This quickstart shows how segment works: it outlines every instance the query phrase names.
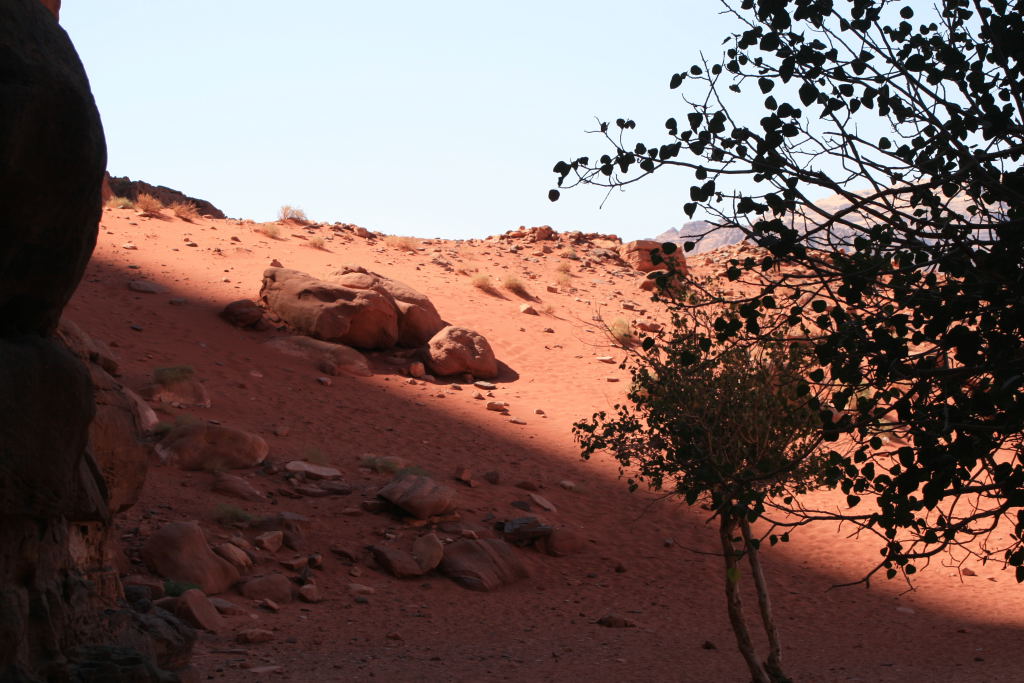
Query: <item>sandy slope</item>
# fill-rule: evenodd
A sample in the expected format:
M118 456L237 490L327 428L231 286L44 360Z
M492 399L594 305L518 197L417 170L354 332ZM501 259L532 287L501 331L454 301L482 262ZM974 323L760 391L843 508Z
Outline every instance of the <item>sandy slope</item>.
M350 496L292 500L278 496L275 504L240 503L209 490L212 475L153 464L142 500L117 523L130 549L167 520L199 519L213 541L236 533L214 521L218 504L234 504L255 514L285 509L312 517L308 548L325 554L326 567L315 575L327 598L320 604L293 603L274 615L236 596L251 615L231 618L231 631L200 636L195 663L212 680L615 680L746 681L725 616L718 557L693 552L714 550L716 536L697 513L641 492L630 495L611 461L581 462L568 429L574 420L611 405L624 394L626 372L594 359L606 354L621 358L591 326L592 315L633 317L620 309L623 298L648 306L634 275L605 260L592 271L529 244L513 254L505 241L425 242L416 254L329 230L286 226L276 241L234 221L144 218L129 210L107 209L93 262L67 314L95 337L117 345L126 384L139 388L157 367L191 364L208 389L214 406L187 412L259 433L271 443L271 458L280 461L312 456L341 469L358 490ZM854 579L878 556L872 543L847 542L833 527L797 531L792 542L765 553L790 670L797 681L1006 681L1019 679L1024 593L1010 573L972 564L973 578L934 563L910 594L899 582L828 591L830 585ZM262 345L276 332L249 332L230 327L215 315L229 301L257 296L262 271L275 257L286 266L322 276L341 264L360 264L428 293L446 320L483 332L507 367L493 394L528 424L518 426L472 397L475 389L410 381L379 356L373 378L335 378L332 387L316 383L317 369ZM501 472L502 484L458 488L465 521L521 515L508 504L526 495L512 484L531 480L559 509L547 518L576 528L588 542L580 555L559 559L523 550L533 569L532 578L490 594L469 592L438 574L401 582L362 562L354 570L328 552L334 543L358 550L392 533L400 543L422 532L386 516L342 513L372 495L389 477L359 468L359 457L369 453L404 457L452 485L456 466ZM498 283L509 272L523 279L545 313L534 317L518 312L522 299L507 292L496 298L475 288L459 268L489 273ZM275 641L259 645L236 645L233 632L254 624L276 631ZM634 620L637 628L609 629L594 622L612 610ZM571 263L573 291L546 292L566 262ZM167 287L163 294L136 293L126 283L141 277ZM353 580L377 589L364 605L353 600L346 586ZM282 485L281 478L252 473L253 485L272 492ZM326 252L311 248L305 238L312 233L330 237ZM265 674L246 670L270 665L281 667ZM565 478L577 484L574 492L557 486ZM274 436L278 425L289 427L287 436ZM125 571L140 570L125 557Z

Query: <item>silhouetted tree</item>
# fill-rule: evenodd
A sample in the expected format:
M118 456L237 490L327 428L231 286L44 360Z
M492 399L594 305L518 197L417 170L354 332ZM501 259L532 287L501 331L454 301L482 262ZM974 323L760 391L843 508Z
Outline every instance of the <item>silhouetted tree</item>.
M747 295L702 297L697 303L664 294L681 311L717 305L711 350L764 345L780 338L798 342L814 354L800 389L818 416L817 433L827 442L822 483L845 491L848 508L814 510L786 500L804 519L844 519L876 534L884 547L878 565L865 571L865 582L882 569L888 577L911 575L938 553L958 548L955 558L997 559L1015 567L1018 582L1024 580L1024 429L1024 168L1024 21L1021 3L1001 0L942 0L926 11L886 0L744 0L724 5L739 26L718 60L706 60L670 77L670 88L680 88L687 111L665 122L667 139L627 143L637 125L630 119L601 124L598 132L611 146L605 155L561 161L554 167L561 188L584 184L619 188L670 168L693 174L685 214L705 213L719 229L739 229L760 248L758 255L731 261L723 277L746 284ZM842 202L813 202L825 194L838 195ZM659 342L667 352L679 340L672 336Z

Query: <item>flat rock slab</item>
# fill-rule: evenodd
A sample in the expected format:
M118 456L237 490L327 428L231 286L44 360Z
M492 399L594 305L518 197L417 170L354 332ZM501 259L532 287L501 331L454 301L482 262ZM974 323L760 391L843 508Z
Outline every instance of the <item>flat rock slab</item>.
M481 591L491 591L529 576L527 566L511 545L499 539L462 539L446 546L440 568L443 573L465 588Z
M334 468L315 464L304 461L291 461L286 464L284 468L288 472L305 475L311 479L323 480L330 479L337 479L341 477L341 472Z
M399 475L378 492L379 497L395 505L418 519L427 519L433 516L442 515L455 509L455 489L440 484L428 477L417 475Z

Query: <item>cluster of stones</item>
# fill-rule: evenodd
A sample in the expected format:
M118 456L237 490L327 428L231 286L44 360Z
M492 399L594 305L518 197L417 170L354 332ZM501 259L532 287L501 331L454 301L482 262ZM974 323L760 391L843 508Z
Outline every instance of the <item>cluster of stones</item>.
M367 377L371 372L362 351L401 349L415 350L426 369L435 376L470 376L478 378L495 378L498 374L498 364L489 342L475 331L445 323L428 297L402 283L357 266L347 266L322 279L291 269L272 267L265 271L259 297L261 305L249 300L234 301L224 309L221 316L236 326L258 328L267 324L267 316L284 324L297 334L269 341L283 352L310 358L323 373L331 375L345 373Z

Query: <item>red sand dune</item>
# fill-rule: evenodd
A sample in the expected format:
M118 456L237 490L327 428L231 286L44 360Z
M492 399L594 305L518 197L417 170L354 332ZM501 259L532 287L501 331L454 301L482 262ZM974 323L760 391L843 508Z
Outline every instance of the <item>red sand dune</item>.
M167 521L197 519L213 542L236 532L215 522L218 504L231 504L255 514L286 510L312 517L308 549L325 554L325 568L314 573L326 600L317 604L292 603L273 614L231 595L249 614L229 618L229 630L201 634L194 661L203 678L215 680L440 680L747 681L724 610L720 558L694 551L715 551L716 535L700 512L644 492L629 493L611 458L582 462L569 432L573 421L613 404L625 394L627 372L594 359L603 355L621 356L592 325L591 316L636 317L620 307L624 298L654 310L621 265L599 260L594 272L580 272L577 263L528 243L516 254L502 241L424 241L415 253L327 229L285 225L278 241L231 220L145 218L130 210L106 209L93 262L66 314L96 338L116 345L126 385L139 389L157 367L191 364L211 395L212 408L162 412L163 420L183 412L255 432L269 441L273 461L315 457L341 470L357 491L349 496L243 503L209 491L213 475L153 463L141 501L116 522L129 551ZM792 542L764 553L789 672L798 681L1020 681L1019 645L1024 625L1024 589L996 565L967 564L977 575L964 576L937 561L920 575L913 593L897 581L829 591L829 586L858 578L878 558L874 540L852 541L829 525L795 531ZM273 260L320 277L342 264L358 264L404 282L430 296L445 320L484 333L506 367L493 396L510 404L509 416L486 410L470 385L455 391L444 383L413 383L378 358L370 378L334 377L332 386L319 385L315 367L262 345L274 333L245 331L229 326L216 315L231 300L257 297L263 269ZM544 517L576 529L587 542L581 554L556 559L525 549L533 576L493 593L469 592L440 575L398 580L362 562L351 568L328 551L334 543L358 550L391 534L409 542L421 531L386 516L342 513L372 496L389 477L358 467L365 454L400 455L457 488L463 519L474 522L517 515L509 503L525 495L514 483L530 480L559 510ZM497 284L510 273L524 280L541 316L520 314L522 299L502 289L498 298L474 287L460 268L489 274ZM457 466L502 473L500 485L459 486L451 477ZM237 645L235 632L256 626L274 631L271 643ZM611 611L636 622L636 628L604 628L595 621ZM127 281L141 278L163 285L165 294L129 291ZM574 291L547 292L569 262ZM347 588L353 581L376 589L363 603L355 601ZM282 480L255 472L249 481L272 491ZM331 237L323 251L308 246L311 234ZM142 570L124 556L124 572ZM561 480L574 481L576 491L559 487ZM275 436L276 425L288 427L287 436Z

